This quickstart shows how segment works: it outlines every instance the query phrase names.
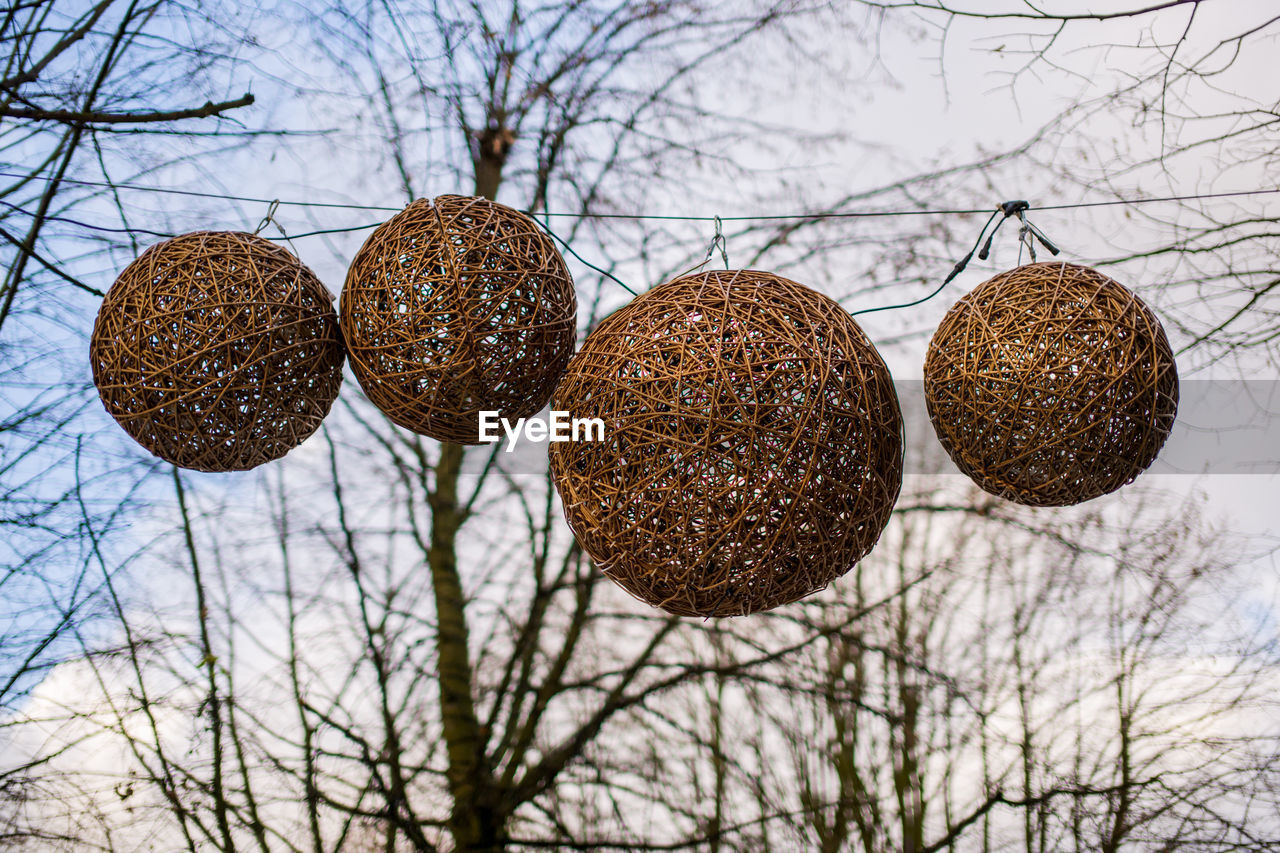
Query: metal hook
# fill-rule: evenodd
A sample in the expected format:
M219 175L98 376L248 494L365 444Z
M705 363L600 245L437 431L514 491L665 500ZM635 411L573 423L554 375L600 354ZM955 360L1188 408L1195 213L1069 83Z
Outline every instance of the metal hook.
M1035 263L1037 260L1034 243L1032 228L1026 219L1024 210L1019 209L1016 214L1021 224L1018 238L1021 244L1025 245L1026 249L1028 250L1031 262ZM1019 256L1019 264L1021 259Z
M714 235L712 243L708 253L707 259L710 260L714 252L718 248L727 271L729 268L729 262L727 252L727 241L723 233L722 226L722 219L718 216L714 216Z
M285 232L274 216L278 209L281 203L278 198L270 202L267 213L260 222L253 233L256 236L262 232L268 225L274 223L283 236Z
M714 216L714 235L705 257L702 261L680 275L679 278L689 275L701 269L712 260L717 250L719 250L727 271L730 267L727 252L727 242L722 229L722 222L719 216Z

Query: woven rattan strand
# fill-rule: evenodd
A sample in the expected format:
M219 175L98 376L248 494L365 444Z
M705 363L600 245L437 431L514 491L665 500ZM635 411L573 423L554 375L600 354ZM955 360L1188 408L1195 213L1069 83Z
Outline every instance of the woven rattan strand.
M314 274L286 249L258 236L239 232L195 232L151 246L122 272L102 302L89 344L93 378L106 409L136 441L153 454L176 465L202 471L243 471L283 455L316 431L339 392L344 354L331 296Z
M1173 355L1159 320L1131 291L1096 270L1062 261L1021 266L984 282L952 307L933 336L925 362L925 396L935 432L957 466L988 493L1031 506L1066 506L1105 495L1130 482L1155 459L1171 429L1177 410L1178 380Z
M352 261L340 301L341 324L355 374L368 398L396 424L439 440L467 444L479 443L479 412L490 409L511 420L535 414L547 403L572 353L576 330L576 299L570 272L552 242L526 214L482 198L445 195L432 200L417 200L375 230Z
M637 598L680 616L732 616L769 609L808 596L846 572L872 548L889 518L901 484L903 444L901 414L885 363L851 317L834 301L802 285L763 271L716 271L685 276L651 290L602 321L571 362L552 404L579 417L600 417L605 423L605 441L552 444L550 453L553 476L571 529L605 574Z

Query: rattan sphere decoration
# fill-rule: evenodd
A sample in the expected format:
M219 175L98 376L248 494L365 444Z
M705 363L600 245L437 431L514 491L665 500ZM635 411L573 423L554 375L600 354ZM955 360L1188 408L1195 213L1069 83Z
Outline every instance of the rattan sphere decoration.
M550 444L551 469L571 530L602 571L635 597L677 615L715 617L749 614L792 602L823 588L869 553L889 519L902 480L903 434L898 399L886 366L853 319L837 303L807 287L768 272L741 270L689 274L653 289L605 319L583 343L556 392L553 407L577 418L601 418L604 440Z
M1178 380L1173 355L1160 321L1132 291L1094 269L1069 263L1051 262L1025 265L999 275L978 286L950 309L932 338L926 359L924 387L929 414L939 439L957 466L987 492L1029 506L1065 506L1102 496L1130 482L1153 462L1173 426L1178 400Z
M282 456L317 430L339 392L344 354L332 296L313 273L288 250L256 235L238 232L193 232L153 245L125 268L104 297L92 332L90 355L94 381L106 409L145 450L180 467L211 472L245 470Z
M535 414L547 403L574 349L576 325L576 298L570 273L555 245L533 220L516 210L482 198L445 195L432 200L416 200L373 232L352 262L340 300L340 317L354 372L367 396L396 424L437 439L464 444L479 444L479 411L491 410L510 420Z

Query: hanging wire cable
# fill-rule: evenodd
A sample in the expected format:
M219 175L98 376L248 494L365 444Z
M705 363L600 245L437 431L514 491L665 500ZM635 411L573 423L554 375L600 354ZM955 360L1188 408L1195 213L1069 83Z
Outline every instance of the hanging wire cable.
M910 302L864 309L850 312L851 316L909 307L921 304L935 297L953 280L962 272L979 248L988 229L1003 210L997 209L988 219L981 229L972 249L957 262L949 274L935 290L925 296ZM987 251L990 246L990 239L983 248L981 257L985 259ZM1002 218L996 228L1004 221ZM1006 213L1006 218L1011 214Z
M878 210L784 214L754 214L735 216L718 216L571 212L559 211L539 212L538 216L626 220L732 222L836 219L944 215L966 215L988 213L991 208L931 208L902 210ZM292 206L370 211L398 212L402 208L372 205L261 198L128 184L62 178L59 183L144 192L181 195L219 200L266 204L276 201L283 206ZM1280 188L1128 199L1118 199L1036 206L1027 208L1041 211L1216 199L1280 194ZM0 178L53 182L53 177L23 175L0 171ZM353 228L314 232L319 234L377 226L357 226Z
M269 204L275 201L278 205L325 208L396 212L402 208L342 203L287 200L242 196L169 188L66 178L58 179L58 183L121 190L166 194L259 204ZM0 172L0 178L7 178L53 182L54 178L37 175L25 175L6 172Z
M1060 249L1026 218L1026 212L1032 207L1027 200L1010 200L1000 204L988 219L979 233L973 248L957 262L951 271L938 287L926 296L910 302L870 308L850 312L851 316L910 307L921 304L935 297L965 269L980 245L981 249L978 253L979 260L986 260L989 256L995 236L1005 221L1016 217L1021 224L1019 235L1019 267L1023 246L1029 251L1032 262L1036 260L1034 244L1037 240L1053 255L1059 254Z
M1025 215L1028 210L1069 210L1085 208L1245 197L1280 194L1280 187L1238 191L1032 206L1025 200L1007 201L998 206L983 225L975 245L953 268L940 285L927 295L911 301L849 312L855 315L912 307L928 301L936 296L965 269L975 253L983 260L987 259L996 233L1005 220L1016 216L1021 223L1020 242L1029 248L1034 260L1034 240L1055 255L1060 251ZM696 269L708 262L718 248L728 269L727 247L722 228L722 222L753 222L945 215L965 215L991 212L989 208L936 208L905 210L880 210L727 216L711 216L540 211L541 221L531 213L527 214L573 258L635 295L636 291L612 273L588 261L548 227L545 220L554 217L612 220L714 222L715 235L706 259ZM61 178L60 183L94 187L185 196L268 205L268 214L258 226L259 233L271 221L283 232L273 215L280 206L291 206L368 211L398 212L400 208L373 205L260 198L186 190ZM170 239L174 234L137 228L117 228L95 225L67 217L46 214L45 219L105 233L142 234ZM288 241L305 237L352 232L376 228L380 223L317 230L285 236ZM23 175L0 171L0 177L51 182L53 178L37 175ZM35 215L18 205L0 199L0 205L27 216Z
M41 218L45 221L60 222L69 224L86 229L106 233L139 234L163 238L172 238L175 234L139 228L117 228L95 225L71 218L47 214ZM37 215L21 207L0 199L0 205L18 213L34 218Z
M581 257L570 245L567 241L557 235L544 223L538 221L535 217L531 217L540 228L557 242L561 244L568 253L586 266L617 283L633 296L638 295L636 291L611 273L595 265Z
M97 225L72 218L47 214L42 218L47 221L64 223L88 230L106 233L137 234L169 239L177 235L173 233L133 227L119 228ZM378 227L381 222L355 226L316 230L290 235L286 238L282 237L272 237L260 233L266 239L296 239L304 237L368 230ZM0 205L20 214L32 217L36 215L21 206L0 200ZM275 204L280 205L288 203L276 200L263 200L264 204Z

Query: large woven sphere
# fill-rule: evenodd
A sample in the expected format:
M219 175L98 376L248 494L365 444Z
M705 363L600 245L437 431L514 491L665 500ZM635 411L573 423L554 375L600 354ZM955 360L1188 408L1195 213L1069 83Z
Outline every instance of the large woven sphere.
M178 466L205 471L245 470L282 456L317 430L339 392L344 354L330 292L291 252L265 239L241 232L196 232L153 245L123 271L104 298L92 334L90 353L94 380L107 411L148 451Z
M1025 265L985 281L951 308L932 338L925 364L925 398L937 435L957 466L989 493L1032 506L1069 506L1113 491L1130 482L1154 460L1172 427L1179 397L1174 358L1159 320L1131 291L1096 270L1060 261Z
M352 261L340 302L341 323L355 374L368 397L396 424L442 441L479 444L479 412L490 409L511 420L536 414L547 402L573 351L576 325L576 298L570 273L553 243L529 217L509 207L480 198L445 195L432 200L417 200L375 230Z
M763 271L726 271L690 274L649 291L603 321L572 360L552 404L576 418L602 418L604 441L551 444L551 469L572 531L605 573L634 596L679 616L732 616L768 609L810 595L847 571L872 548L888 520L901 485L903 444L901 415L891 378L880 356L850 316L834 301L800 284Z

